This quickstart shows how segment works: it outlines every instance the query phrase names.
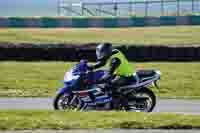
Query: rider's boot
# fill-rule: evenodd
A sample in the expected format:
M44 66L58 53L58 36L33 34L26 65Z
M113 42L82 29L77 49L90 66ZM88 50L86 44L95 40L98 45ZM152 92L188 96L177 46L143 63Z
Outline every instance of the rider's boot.
M112 87L113 88L111 84L105 84L103 88L102 89L103 92L109 95L112 94L112 89L113 91Z

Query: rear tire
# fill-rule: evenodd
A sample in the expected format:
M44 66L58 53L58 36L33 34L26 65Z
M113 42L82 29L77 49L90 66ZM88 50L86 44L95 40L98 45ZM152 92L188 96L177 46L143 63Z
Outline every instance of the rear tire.
M152 112L156 104L156 97L154 93L149 89L145 87L143 88L138 92L137 91L136 97L139 96L140 97L144 97L142 96L147 97L148 97L148 100L145 101L145 104L147 104L147 109L141 110L138 109L137 111L137 109L134 111L139 112ZM128 107L127 111L131 111ZM149 104L151 105L148 105Z

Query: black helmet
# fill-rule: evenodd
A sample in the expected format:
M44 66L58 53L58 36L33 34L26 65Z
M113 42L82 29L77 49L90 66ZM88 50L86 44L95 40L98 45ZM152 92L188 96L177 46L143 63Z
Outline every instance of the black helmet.
M96 49L96 52L97 60L106 59L107 59L111 56L112 52L112 44L108 43L102 43L98 45Z

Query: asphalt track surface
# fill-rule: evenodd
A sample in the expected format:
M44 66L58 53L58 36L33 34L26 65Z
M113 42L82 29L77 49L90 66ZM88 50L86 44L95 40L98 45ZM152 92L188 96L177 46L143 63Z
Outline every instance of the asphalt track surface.
M53 110L53 105L52 107L53 99L54 98L0 98L0 110L14 109L18 110L19 109L27 110L31 109L36 110ZM194 114L199 114L200 116L200 100L184 100L166 99L157 99L157 102L154 112L170 112L177 113Z
M22 109L27 110L31 109L48 110L53 110L52 103L53 99L51 98L0 98L0 110L15 109ZM171 112L175 113L194 114L199 114L200 116L200 100L185 100L165 99L157 99L157 104L154 110L154 112ZM56 130L41 130L13 131L0 131L0 133L200 133L200 130L133 130L135 129L128 130L114 129L108 130L104 130L99 129L95 130L66 130L62 131Z

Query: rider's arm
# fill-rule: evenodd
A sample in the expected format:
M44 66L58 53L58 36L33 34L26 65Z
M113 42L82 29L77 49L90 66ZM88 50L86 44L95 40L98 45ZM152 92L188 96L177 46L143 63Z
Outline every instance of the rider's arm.
M96 64L94 65L90 65L89 68L92 69L97 69L104 66L106 63L106 61L104 60L98 60Z
M113 75L114 71L118 68L121 63L121 61L117 58L113 58L111 61L110 67L107 74L102 77L98 82L100 85L100 83L104 83L107 82L108 83Z
M110 79L113 75L113 74L117 68L118 68L121 63L121 61L117 58L113 58L111 61L110 67L107 74L101 79L101 82L105 82L110 81Z
M113 58L111 61L109 72L110 75L112 75L117 68L118 68L121 63L120 59L116 58Z

